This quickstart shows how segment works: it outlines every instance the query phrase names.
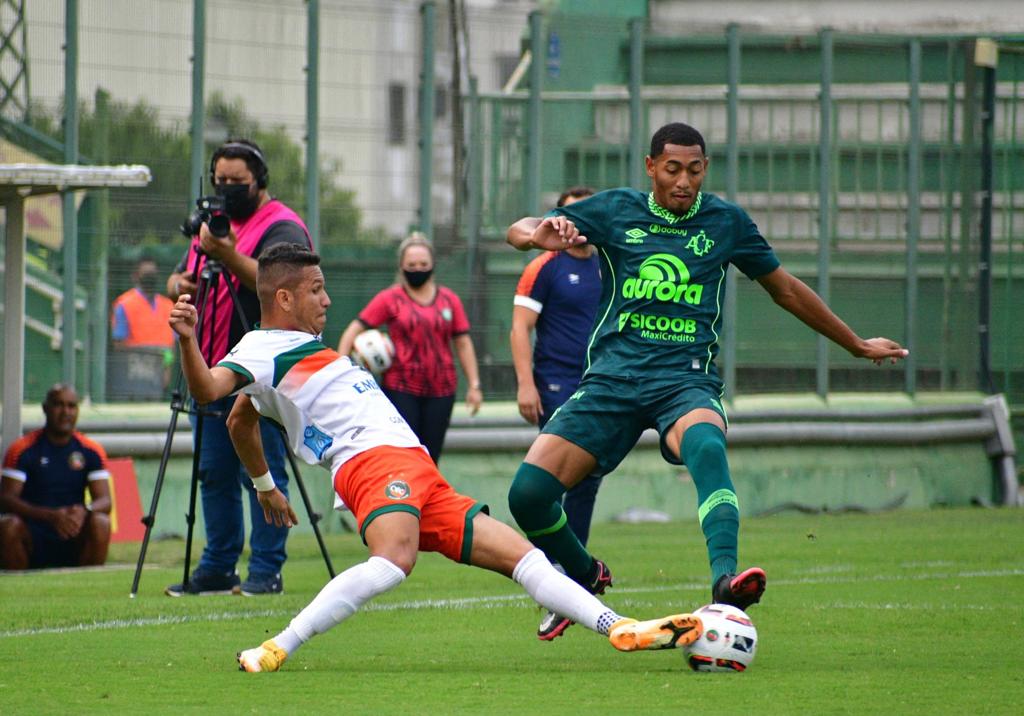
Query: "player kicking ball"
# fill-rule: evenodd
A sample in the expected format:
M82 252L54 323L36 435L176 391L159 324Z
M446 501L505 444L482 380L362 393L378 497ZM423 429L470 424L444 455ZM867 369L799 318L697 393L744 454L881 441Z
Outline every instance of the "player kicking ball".
M213 368L207 366L195 340L196 310L187 294L180 297L168 321L179 337L183 372L194 400L203 404L236 392L241 393L228 419L229 432L241 460L251 477L267 522L290 527L298 522L290 503L274 485L263 452L258 420L264 414L284 427L292 450L308 463L325 465L334 477L334 489L352 510L371 557L339 574L274 638L237 654L242 671L276 671L302 644L347 619L369 600L398 586L412 570L419 550L439 552L450 559L495 571L515 580L541 605L605 636L620 651L674 648L693 643L703 631L700 618L686 613L643 622L621 616L569 578L555 570L545 556L516 531L486 514L487 507L454 491L439 472L424 448L370 375L320 341L329 302L318 255L298 245L280 243L259 256L257 290L262 312L262 327L249 333Z

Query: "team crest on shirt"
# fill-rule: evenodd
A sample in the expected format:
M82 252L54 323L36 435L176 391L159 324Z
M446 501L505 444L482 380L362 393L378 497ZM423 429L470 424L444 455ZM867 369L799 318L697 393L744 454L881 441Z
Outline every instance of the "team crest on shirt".
M388 499L397 500L407 499L411 494L411 490L408 484L404 481L395 479L388 482L385 488L385 495Z
M450 308L445 307L440 312L443 319L450 322L452 319L452 312Z
M79 471L85 467L85 459L83 454L79 451L73 451L68 458L68 465L71 470Z
M303 434L303 444L315 455L318 460L321 460L326 451L333 443L333 438L315 426L311 425L305 427Z

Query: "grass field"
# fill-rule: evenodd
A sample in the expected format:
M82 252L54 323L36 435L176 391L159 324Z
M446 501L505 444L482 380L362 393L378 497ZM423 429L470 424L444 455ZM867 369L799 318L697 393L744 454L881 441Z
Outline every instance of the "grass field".
M619 654L604 639L577 626L551 644L533 638L540 611L504 578L424 554L410 580L331 632L308 643L276 675L238 673L233 654L276 633L326 582L326 570L312 537L293 538L285 571L286 595L266 598L220 597L170 599L160 593L165 584L179 580L184 543L168 541L152 544L137 599L127 599L138 546L115 545L111 567L93 570L0 575L0 713L9 714L68 713L338 713L347 714L552 713L863 714L1019 714L1024 698L1024 510L957 509L875 515L785 516L746 520L743 527L743 564L762 564L770 576L765 602L750 610L760 635L757 660L744 674L697 674L687 671L679 651ZM620 612L645 618L691 609L707 601L705 552L695 523L598 526L591 540L595 552L611 564L616 581L606 600ZM354 535L331 536L331 556L338 570L364 557L363 548Z

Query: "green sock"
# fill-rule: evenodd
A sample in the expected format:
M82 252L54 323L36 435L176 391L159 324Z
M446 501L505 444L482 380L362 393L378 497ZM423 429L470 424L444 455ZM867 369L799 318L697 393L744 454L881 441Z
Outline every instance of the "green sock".
M737 565L739 519L738 501L731 481L725 447L725 436L721 429L709 423L697 423L686 430L680 448L681 455L690 472L697 489L699 519L706 541L712 576L712 586L723 574L735 574Z
M519 526L531 542L563 567L569 577L581 583L586 579L592 567L593 559L568 525L561 501L566 489L550 472L531 464L521 463L509 492L509 507Z

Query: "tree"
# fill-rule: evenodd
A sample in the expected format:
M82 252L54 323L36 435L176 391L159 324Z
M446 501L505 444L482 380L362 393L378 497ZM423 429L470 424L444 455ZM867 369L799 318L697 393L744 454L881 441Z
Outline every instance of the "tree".
M184 247L178 228L198 197L189 197L190 139L187 128L176 122L161 121L158 110L142 99L133 104L116 101L109 102L109 156L102 158L106 164L144 164L150 167L153 177L151 184L143 189L110 189L110 232L112 248L160 245L180 239ZM283 126L266 128L247 114L241 99L230 102L219 93L214 93L207 102L207 122L225 127L226 137L248 137L260 145L269 165L272 194L302 213L305 206L303 148L289 136ZM320 246L341 246L356 243L377 243L376 232L360 233L361 212L355 204L355 192L337 187L341 164L333 160L321 168L320 192L321 220ZM95 112L83 103L79 116L80 153L84 162L96 161L99 134L105 130ZM32 116L33 128L61 142L60 114L34 108ZM204 169L203 184L205 193L213 193ZM208 157L217 146L213 144L204 148Z

